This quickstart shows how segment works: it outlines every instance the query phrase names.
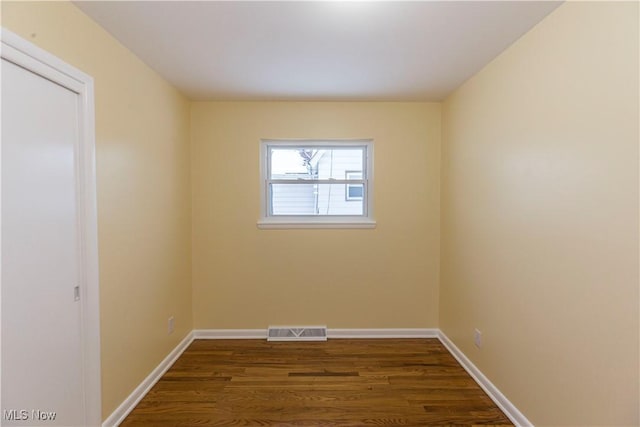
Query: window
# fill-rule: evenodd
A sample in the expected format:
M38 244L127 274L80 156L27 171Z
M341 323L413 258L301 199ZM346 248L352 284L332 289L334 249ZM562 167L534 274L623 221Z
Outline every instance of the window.
M333 140L325 141L293 140L263 140L261 150L261 171L262 217L258 223L260 228L303 228L320 227L371 228L376 225L372 218L373 175L373 145L371 140Z
M345 184L345 201L356 201L363 200L364 192L364 188L363 184ZM362 172L358 171L345 171L345 179L349 181L350 180L362 180Z

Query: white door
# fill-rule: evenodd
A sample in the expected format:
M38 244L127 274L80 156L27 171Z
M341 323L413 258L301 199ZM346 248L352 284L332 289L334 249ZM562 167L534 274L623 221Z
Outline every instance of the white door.
M80 218L84 215L82 210L79 148L82 126L79 94L3 58L1 71L2 85L1 203L2 243L2 352L1 357L2 379L2 424L7 426L44 425L87 426L83 372L82 307L80 301L83 277L83 235Z

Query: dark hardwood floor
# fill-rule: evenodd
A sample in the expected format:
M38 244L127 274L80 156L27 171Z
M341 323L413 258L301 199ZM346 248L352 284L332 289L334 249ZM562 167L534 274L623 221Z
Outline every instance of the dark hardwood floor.
M416 426L449 425L513 425L454 359L437 339L423 339L341 340L335 339L325 342L287 343L262 340L196 340L123 422L121 426L212 426L225 425L250 426L334 426L393 425Z

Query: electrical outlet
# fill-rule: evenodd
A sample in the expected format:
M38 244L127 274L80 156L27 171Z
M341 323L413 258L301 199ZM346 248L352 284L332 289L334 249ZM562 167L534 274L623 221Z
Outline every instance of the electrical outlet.
M482 333L480 330L476 329L475 328L474 335L474 342L476 346L476 347L481 348L482 346Z
M173 316L170 316L168 320L168 335L173 333L175 328L175 321Z

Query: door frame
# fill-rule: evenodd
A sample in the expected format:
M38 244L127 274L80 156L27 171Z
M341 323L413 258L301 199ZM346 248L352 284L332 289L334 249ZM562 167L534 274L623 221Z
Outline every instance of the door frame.
M0 54L2 58L70 90L78 95L79 139L75 166L77 174L76 184L78 209L78 237L80 276L80 299L82 370L82 391L85 426L100 426L102 422L101 404L100 321L98 251L95 152L94 84L93 78L49 53L5 29L1 27L1 47Z

